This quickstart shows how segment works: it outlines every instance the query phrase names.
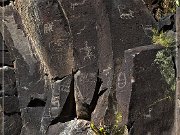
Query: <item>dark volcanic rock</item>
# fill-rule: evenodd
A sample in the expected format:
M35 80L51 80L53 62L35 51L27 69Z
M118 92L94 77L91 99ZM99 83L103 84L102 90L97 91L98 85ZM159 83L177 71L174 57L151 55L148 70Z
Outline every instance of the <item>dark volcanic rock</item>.
M4 43L2 34L0 34L0 51L8 51L7 47Z
M17 94L16 82L15 77L15 72L13 71L16 71L12 68L7 66L2 66L4 67L0 68L0 84L3 88L0 92L0 96L4 95L3 94L3 92L5 96L13 96Z
M23 122L23 126L21 130L21 135L46 135L44 134L55 135L63 134L72 135L77 134L82 135L89 134L93 134L89 127L90 122L84 120L92 121L98 126L102 125L115 126L112 124L117 124L121 126L128 123L128 128L136 135L169 133L172 126L173 115L173 101L168 100L166 92L169 88L161 75L158 66L153 62L158 51L163 48L155 46L143 46L151 44L152 28L155 21L147 9L146 5L140 0L133 1L133 0L67 0L19 0L14 3L16 4L3 7L4 13L4 22L0 20L4 25L4 33L0 40L5 42L7 48L0 47L0 54L5 53L5 63L0 61L1 65L6 64L0 70L0 76L5 70L4 84L6 99L4 112L7 116L7 121L12 124L9 135L14 127L14 117L18 117L17 124L18 132L20 132L21 121L19 117L21 112L21 118ZM166 112L172 115L165 118ZM118 116L122 115L122 121Z
M173 14L169 14L171 15L168 15L162 18L158 21L158 31L165 31L163 32L170 30L176 31L175 19L175 15Z
M9 66L13 66L13 61L9 53L10 52L0 52L0 56L2 57L3 55L4 57L3 56L4 60L2 59L0 59L0 64L1 66L4 65L8 66L7 65Z
M22 124L21 120L22 122L22 120L20 115L16 114L8 116L6 114L4 117L4 135L20 135Z
M131 48L146 45L151 44L152 28L155 24L155 20L149 12L146 6L147 5L144 5L143 1L138 0L138 1L125 0L113 1L109 1L105 0L105 4L108 15L110 24L110 29L112 44L113 55L114 71L114 77L113 87L109 98L108 101L110 103L108 107L106 107L107 111L106 112L106 121L109 125L113 124L114 119L110 118L113 114L117 114L119 110L117 106L117 102L123 106L126 105L123 103L128 101L121 102L124 97L116 99L116 91L120 91L120 88L115 86L118 82L115 78L118 78L119 73L120 74L120 79L122 80L122 84L119 86L123 87L125 78L125 74L124 72L120 73L119 72L119 71L122 66L123 61L124 57L124 51ZM130 82L125 82L128 83Z
M39 52L38 55L40 59L43 63L46 68L46 72L50 77L54 78L58 76L60 78L72 73L71 72L73 67L73 65L72 42L71 31L70 32L68 21L64 13L64 11L60 6L57 0L51 1L53 0L35 1L22 0L17 3L18 10L21 16L27 16L27 18L25 21L22 17L22 20L26 26L25 27L26 32L30 34L28 35L35 41L33 45L35 50L35 51Z
M147 31L151 30L154 25L155 25L155 21L152 16L149 12L147 8L141 0L131 1L133 0L122 0L114 1L116 0L110 1L106 0L106 3L107 11L109 14L110 26L112 38L112 43L114 58L115 62L121 62L122 59L124 54L124 51L131 48L139 46L143 46L145 44L151 44L151 35L147 35Z
M165 80L160 71L159 65L155 64L156 55L161 48L157 46L151 45L153 46L146 46L134 48L130 49L125 52L125 61L124 66L119 74L118 79L117 87L120 89L117 92L117 99L120 99L119 104L119 111L122 112L123 121L127 122L128 118L128 127L131 134L139 134L137 135L144 134L169 134L172 132L174 117L174 95L167 95L171 90L167 84ZM168 116L165 114L169 114ZM149 59L147 60L144 59Z
M13 96L8 96L10 97L4 97L3 101L4 103L4 112L8 114L19 112L20 112L19 107L19 101L17 97Z
M41 132L45 132L42 130L45 130L41 127L42 121L41 121L43 114L44 108L42 107L30 107L28 108L24 108L21 112L23 113L21 114L23 121L23 126L21 130L21 135L28 135L35 134L39 135L43 133Z
M68 121L74 119L76 116L75 106L74 91L74 86L73 88L74 83L72 79L73 78L72 75L70 75L60 80L56 80L58 81L54 82L54 88L52 92L51 105L51 110L52 118L56 118L52 121L53 125L54 123Z

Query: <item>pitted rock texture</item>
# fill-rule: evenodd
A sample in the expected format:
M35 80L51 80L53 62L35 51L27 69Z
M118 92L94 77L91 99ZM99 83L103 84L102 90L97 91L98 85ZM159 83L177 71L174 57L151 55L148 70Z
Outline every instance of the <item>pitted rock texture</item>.
M179 133L180 131L180 113L179 115L180 107L180 46L179 48L180 44L180 8L177 8L176 15L176 24L177 28L176 26L177 36L176 34L177 41L176 46L177 44L176 49L177 49L176 58L176 62L177 74L176 79L177 77L176 90L176 124L175 122L176 126L175 124L176 130L175 129L176 133Z
M22 124L21 111L20 113L18 94L17 89L17 85L15 75L15 70L16 70L13 63L14 60L12 55L8 49L7 45L4 43L2 34L0 32L1 47L0 53L2 53L1 56L4 56L4 59L0 59L2 60L2 62L0 66L0 109L1 113L0 118L2 123L1 124L1 129L0 134L9 135L19 135L21 132Z
M47 134L48 135L84 135L82 134L87 135L95 135L95 133L91 130L90 129L90 123L89 121L81 120L73 120L63 123L59 123L55 125L50 126L48 131Z
M148 105L165 95L163 89L166 85L162 79L162 76L157 68L157 65L153 65L154 58L158 50L163 49L158 46L148 46L152 41L152 27L156 25L155 20L148 10L145 4L140 0L133 1L129 0L42 0L16 0L9 5L0 8L5 14L0 16L4 21L0 21L4 26L1 30L2 36L1 41L5 43L5 47L0 47L0 53L4 50L4 61L0 61L1 70L5 72L5 83L4 87L5 91L1 93L1 97L5 96L5 108L3 111L5 115L7 114L5 123L13 125L8 131L8 126L4 129L7 135L13 134L18 135L76 135L94 134L90 128L91 121L98 127L103 126L112 127L115 123L119 126L127 125L130 133L135 135L156 133L161 134L155 126L162 118L164 123L168 120L162 116L163 112L157 112L158 109L164 111L165 106L169 107L169 111L172 115L174 111L174 106L173 102L162 102L161 106L157 103L156 108L151 111L158 115L149 120L145 120L141 117L137 120L138 114L142 113L146 115ZM160 86L160 90L153 84L157 81ZM159 123L159 127L164 129L165 124ZM117 119L117 115L122 114L122 120ZM141 104L140 101L146 98L149 99ZM14 126L14 121L17 121L17 126ZM174 120L169 115L168 119ZM171 122L168 129L171 129ZM152 76L153 82L149 76ZM150 100L147 96L150 95ZM147 68L147 70L142 69ZM8 102L13 101L13 103Z

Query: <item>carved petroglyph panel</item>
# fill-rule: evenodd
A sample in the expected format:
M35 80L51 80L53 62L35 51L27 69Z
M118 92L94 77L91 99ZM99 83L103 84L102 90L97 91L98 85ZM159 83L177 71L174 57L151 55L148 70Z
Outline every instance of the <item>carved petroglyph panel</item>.
M125 87L127 83L127 81L126 74L124 72L120 72L118 76L118 87L121 89Z
M130 19L134 18L134 12L130 9L129 9L124 5L118 5L118 8L117 6L120 16L121 19Z
M148 113L149 114L144 114L144 119L151 118L151 116L152 108L149 108Z
M91 58L95 58L95 56L93 52L93 50L96 48L93 46L88 46L88 41L85 41L84 45L85 43L85 47L80 49L80 53L81 52L85 53L84 60L91 60Z
M52 108L56 109L59 108L60 105L59 100L60 99L59 96L55 96L57 97L52 97L51 103L52 107Z
M73 9L74 11L75 7L84 5L87 0L83 0L83 1L75 3L71 3L71 9Z
M68 40L68 38L58 38L60 39L56 39L56 41L50 41L49 44L49 48L56 46L58 46L58 50L57 51L60 49L61 50L63 50L63 45L65 49L66 48L68 47L66 46L65 46Z
M86 26L83 27L83 28L78 31L80 32L77 32L77 35L80 35L86 28Z
M52 32L53 32L53 28L54 24L53 22L49 22L49 23L44 24L44 33L46 34Z
M79 81L84 83L93 82L94 82L94 76L97 74L93 73L81 73L81 76L79 76Z

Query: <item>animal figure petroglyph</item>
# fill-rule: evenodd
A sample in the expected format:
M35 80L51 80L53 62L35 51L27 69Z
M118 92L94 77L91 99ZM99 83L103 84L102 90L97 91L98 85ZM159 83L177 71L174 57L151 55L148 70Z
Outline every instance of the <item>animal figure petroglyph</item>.
M134 18L134 12L132 10L128 9L124 6L120 5L118 5L118 9L120 16L121 19L130 19Z

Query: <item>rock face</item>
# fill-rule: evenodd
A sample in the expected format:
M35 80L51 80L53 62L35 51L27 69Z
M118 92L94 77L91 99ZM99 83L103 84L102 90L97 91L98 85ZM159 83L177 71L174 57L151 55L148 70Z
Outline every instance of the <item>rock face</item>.
M88 135L95 135L92 130L88 129L90 128L90 122L83 120L73 120L63 123L59 123L55 125L50 126L49 129L47 133L47 135L61 135L59 134L66 135L83 135L81 134Z
M176 29L177 33L176 37L177 39L177 43L176 50L177 48L176 59L176 63L177 67L176 65L177 71L177 77L176 75L177 81L176 86L177 84L176 91L176 133L179 133L180 131L180 113L179 115L180 107L180 103L179 105L180 101L180 95L179 97L180 91L180 51L179 47L180 43L180 14L179 16L180 12L180 8L177 8L176 16L177 20L176 18L176 24L177 28Z
M1 134L10 135L8 134L17 135L21 133L22 124L22 120L19 105L19 101L18 97L16 80L15 75L15 70L13 62L13 58L8 49L6 45L3 41L3 37L1 33L0 35L1 45L0 53L2 53L1 56L3 55L4 57L4 59L1 64L0 71L0 109L1 113L0 118L3 123L1 126Z
M15 0L14 3L0 8L4 11L4 16L0 14L4 21L0 21L4 26L1 30L1 36L0 40L5 43L4 47L0 46L0 54L4 56L4 60L0 61L0 74L4 80L4 84L1 84L1 89L0 99L5 96L3 111L6 119L5 124L13 126L5 128L5 135L60 135L75 135L73 134L83 135L87 134L92 135L94 134L90 128L90 120L98 127L103 125L107 127L113 127L116 123L119 127L127 125L130 131L133 135L170 133L174 116L174 102L166 99L166 91L169 87L163 78L158 67L154 62L157 52L163 48L157 46L151 45L152 28L156 22L147 9L146 5L140 0L133 1L131 0L90 0L45 0L41 1L31 0ZM167 118L164 117L164 113L173 114ZM118 118L122 114L122 120ZM16 121L17 126L12 124Z
M163 48L152 45L153 46L146 46L130 49L125 52L125 62L126 60L125 68L129 63L128 69L124 72L127 77L126 81L130 82L129 89L125 89L129 86L125 88L121 88L121 95L124 90L129 90L131 96L129 105L128 110L129 108L128 119L128 125L130 130L130 134L171 134L173 126L174 118L174 95L171 95L171 91L164 78L162 78L161 71L159 67L155 62L157 58L157 54ZM122 83L120 81L119 85L120 87ZM122 96L118 98L122 99ZM121 109L125 111L125 108ZM118 78L122 80L121 77ZM144 59L149 59L147 60ZM128 97L123 97L126 98Z

